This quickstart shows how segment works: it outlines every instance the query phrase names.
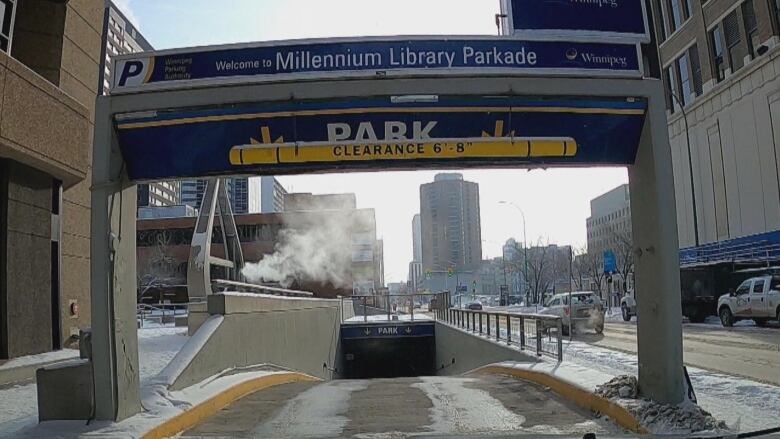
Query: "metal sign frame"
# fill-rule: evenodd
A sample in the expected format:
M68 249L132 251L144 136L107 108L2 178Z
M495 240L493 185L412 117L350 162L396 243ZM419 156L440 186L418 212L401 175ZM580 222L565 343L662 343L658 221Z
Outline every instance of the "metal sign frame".
M648 18L647 6L644 0L635 0L640 2L642 8L645 33L641 34L614 32L579 30L551 29L547 30L540 29L534 30L515 29L512 0L501 0L502 13L506 15L504 23L510 36L522 38L541 38L550 40L567 41L605 42L620 43L648 43L651 41L650 30L650 22Z
M664 403L677 404L684 398L678 246L673 174L663 86L659 80L649 79L565 78L476 75L452 75L447 81L432 77L349 78L245 84L227 87L214 86L98 97L96 102L91 204L91 283L93 346L92 369L95 391L94 398L95 418L101 420L120 420L141 411L139 386L136 323L136 184L128 179L115 125L115 114L152 112L172 108L197 108L220 107L257 102L258 98L267 101L328 100L407 95L441 95L575 97L636 97L648 100L648 107L635 162L628 167L636 259L636 289L654 293L637 295L637 306L642 316L638 325L639 380L643 395Z
M552 38L539 34L529 34L521 38L513 36L503 36L499 37L480 35L423 36L419 35L389 37L385 36L352 38L347 37L316 39L285 40L265 42L232 44L179 49L174 49L119 55L112 59L112 71L117 73L113 75L110 93L114 95L132 93L218 85L222 86L270 82L311 81L327 79L387 78L422 77L448 77L470 75L503 77L512 76L528 77L533 76L639 78L643 75L644 65L640 46L631 41L611 41L582 38ZM190 55L194 56L229 50L280 48L291 46L356 43L386 43L425 42L434 41L445 43L456 41L472 41L476 43L494 42L503 44L515 42L543 43L598 44L617 46L635 46L637 70L514 67L510 68L485 67L419 68L399 68L391 69L353 70L265 74L261 75L241 75L221 77L153 82L140 85L118 87L116 82L121 80L121 71L127 61L143 61L153 64L150 60L160 57L175 55Z

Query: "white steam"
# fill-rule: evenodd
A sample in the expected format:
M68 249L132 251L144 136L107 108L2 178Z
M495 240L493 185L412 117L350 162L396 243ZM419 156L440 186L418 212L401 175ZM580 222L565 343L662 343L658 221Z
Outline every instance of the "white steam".
M252 283L277 282L286 288L296 282L315 282L324 284L329 283L338 288L352 288L352 267L353 233L370 230L367 217L357 210L330 210L328 211L317 211L297 212L286 214L283 228L279 233L274 253L266 256L257 263L247 262L241 272L247 280Z

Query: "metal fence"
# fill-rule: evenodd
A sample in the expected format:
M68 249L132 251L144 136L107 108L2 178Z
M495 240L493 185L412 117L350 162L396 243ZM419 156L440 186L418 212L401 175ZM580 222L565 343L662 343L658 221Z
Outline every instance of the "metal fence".
M350 301L354 311L353 320L361 320L365 322L378 319L414 321L423 319L428 320L435 318L434 314L440 308L439 301L444 300L441 293L416 293L410 294L368 295L357 295L341 297L342 305L342 321L346 321L343 311Z
M453 326L490 337L495 337L495 341L504 341L509 345L517 346L522 350L531 350L538 356L546 355L562 361L563 356L562 333L562 319L557 316L535 314L496 312L455 308L450 307L436 312L437 319L443 320Z
M157 303L155 304L137 304L137 322L138 328L161 327L176 326L176 318L188 317L189 303Z

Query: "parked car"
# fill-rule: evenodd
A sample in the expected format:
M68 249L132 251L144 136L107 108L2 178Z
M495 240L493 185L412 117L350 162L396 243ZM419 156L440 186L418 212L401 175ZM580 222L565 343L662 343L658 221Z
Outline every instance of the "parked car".
M572 292L571 294L567 293L561 293L554 296L549 300L546 307L540 310L540 314L555 315L562 318L563 330L563 334L568 334L573 327L575 330L588 329L593 329L599 334L603 332L604 322L604 306L599 296L592 292ZM571 296L571 307L569 304L569 296Z
M632 317L637 315L636 308L636 302L633 291L629 291L628 293L621 298L621 309L622 319L627 322L631 320L631 316Z
M467 304L467 309L472 310L482 310L483 308L483 304L478 301L474 301Z
M718 302L718 314L723 326L730 327L737 321L745 319L753 319L757 326L764 326L768 320L780 320L780 275L766 275L747 279L734 291L719 297Z

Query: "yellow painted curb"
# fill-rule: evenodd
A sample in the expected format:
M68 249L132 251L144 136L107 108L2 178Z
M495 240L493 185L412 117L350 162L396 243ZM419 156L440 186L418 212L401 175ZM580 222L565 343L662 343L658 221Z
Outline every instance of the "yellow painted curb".
M511 376L533 382L549 388L556 393L571 402L591 411L600 413L611 418L620 426L634 433L645 434L649 433L627 409L605 398L598 396L562 379L547 373L530 370L494 365L478 368L475 372Z
M279 373L260 377L238 384L195 406L156 427L142 436L141 439L160 439L174 436L198 424L207 418L215 414L232 403L254 392L273 386L297 382L312 381L319 381L314 377L299 373Z

